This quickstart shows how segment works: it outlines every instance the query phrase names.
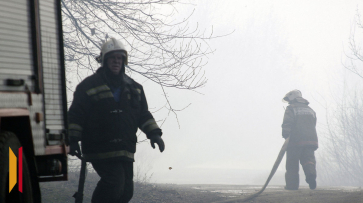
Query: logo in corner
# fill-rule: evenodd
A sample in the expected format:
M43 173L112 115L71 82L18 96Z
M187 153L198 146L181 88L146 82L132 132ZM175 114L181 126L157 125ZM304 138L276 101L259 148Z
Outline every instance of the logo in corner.
M22 163L23 156L22 158L23 153L23 149L21 146L18 150L18 156L20 157L16 157L16 156L10 147L9 148L9 193L11 192L17 182L18 184L18 188L19 192L23 193L23 182L22 169L23 169L22 164L23 162Z

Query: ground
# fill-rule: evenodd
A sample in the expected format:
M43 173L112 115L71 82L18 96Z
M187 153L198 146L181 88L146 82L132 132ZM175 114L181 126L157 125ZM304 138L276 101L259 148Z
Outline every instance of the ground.
M264 192L255 198L246 202L261 203L322 203L363 203L363 189L356 187L320 187L315 190L311 190L307 187L302 187L296 191L288 191L283 189L283 186L269 186ZM214 201L232 200L238 198L242 199L260 190L261 186L226 185L182 185L181 187L186 187L193 188L205 193L208 192L217 194L219 197L223 197L223 200L219 199ZM231 203L238 202L242 202L239 200L234 201L230 201ZM199 201L202 202L209 202L207 201Z
M135 183L135 189L134 196L130 203L208 203L221 201L238 198L243 198L260 190L261 186L225 185L196 185L159 184L143 183ZM315 190L311 190L305 186L296 191L285 191L282 186L269 186L264 192L257 197L247 202L260 203L349 203L363 203L363 189L358 187L319 187ZM46 203L61 203L74 202L73 194L77 191L78 177L70 175L69 181L41 183L42 200ZM84 193L84 203L89 203L91 199L92 193L97 183L98 179L97 174L89 174L86 181ZM240 201L231 201L234 202L242 202Z

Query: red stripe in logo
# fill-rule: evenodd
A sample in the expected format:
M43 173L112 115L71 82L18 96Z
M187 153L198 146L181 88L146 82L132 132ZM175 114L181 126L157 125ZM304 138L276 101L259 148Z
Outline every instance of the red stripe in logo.
M23 192L23 178L22 173L23 175L22 171L23 173L22 168L23 170L22 163L22 157L23 151L21 146L18 150L18 157L19 155L18 160L18 181L19 179L18 184L18 188L21 193Z

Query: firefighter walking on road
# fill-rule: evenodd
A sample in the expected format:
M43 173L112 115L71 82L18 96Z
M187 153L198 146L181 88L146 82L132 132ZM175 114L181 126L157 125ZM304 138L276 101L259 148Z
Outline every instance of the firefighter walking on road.
M290 190L298 190L299 186L299 161L303 168L306 177L306 181L309 185L310 189L316 189L316 162L314 154L315 151L318 147L318 141L316 129L316 123L317 121L316 114L313 109L308 106L309 102L303 98L301 92L298 90L293 90L286 94L282 101L289 103L285 111L282 127L282 134L283 138L290 137L289 144L286 153L286 172L285 176L286 184L285 189Z
M70 155L80 155L81 151L78 142L81 141L82 145L82 155L85 160L92 163L93 167L100 177L100 179L92 196L92 203L107 202L107 203L126 202L130 201L133 195L133 170L134 154L136 150L137 137L136 134L138 128L142 130L150 141L153 149L157 143L161 153L164 149L164 143L161 137L162 132L149 111L143 88L143 87L125 74L125 67L128 63L128 54L121 42L113 38L109 38L102 46L99 62L102 64L96 73L85 79L77 86L74 94L74 98L69 110L69 129Z

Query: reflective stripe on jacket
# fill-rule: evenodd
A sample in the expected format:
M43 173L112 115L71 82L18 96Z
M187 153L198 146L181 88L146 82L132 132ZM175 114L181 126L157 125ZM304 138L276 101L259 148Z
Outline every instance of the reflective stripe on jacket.
M103 73L104 69L100 68L96 73L84 80L77 86L72 104L69 109L69 139L72 141L82 141L82 151L86 160L103 159L117 157L122 157L133 161L136 148L137 138L136 134L138 127L146 134L148 138L152 135L157 134L162 135L161 130L156 123L152 115L149 111L143 88L142 86L124 74L123 79L124 83L118 96L119 102L116 102L109 84Z

